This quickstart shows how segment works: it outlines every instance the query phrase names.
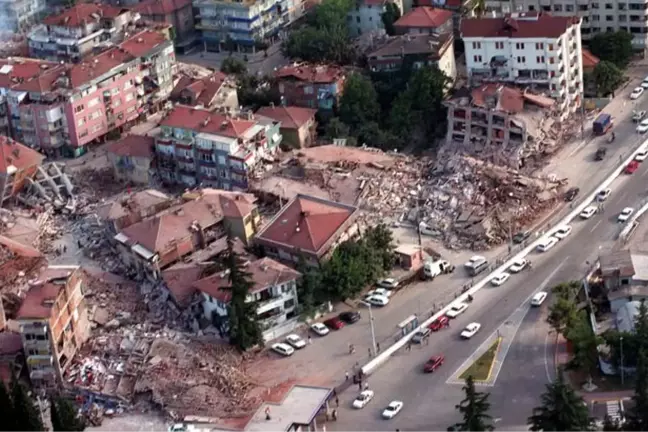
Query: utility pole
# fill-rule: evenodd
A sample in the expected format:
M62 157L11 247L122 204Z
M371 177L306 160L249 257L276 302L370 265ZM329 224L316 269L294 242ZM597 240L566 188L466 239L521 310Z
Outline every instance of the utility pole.
M371 303L363 301L359 302L367 306L369 310L370 328L371 332L372 346L372 352L374 356L377 354L376 338L375 337L374 319L372 311L372 307Z
M621 335L620 340L620 354L621 360L620 358L621 368L621 382L623 386L624 384L624 365L623 346L623 338Z

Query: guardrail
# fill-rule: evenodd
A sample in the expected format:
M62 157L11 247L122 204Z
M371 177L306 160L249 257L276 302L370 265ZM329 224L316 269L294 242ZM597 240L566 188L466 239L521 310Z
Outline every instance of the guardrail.
M379 366L400 349L409 343L414 334L420 330L425 328L437 319L442 316L455 304L466 301L470 295L471 296L488 284L493 275L497 274L506 270L517 260L525 257L536 248L539 243L552 235L563 225L567 224L579 216L579 214L595 200L599 191L608 187L623 173L627 165L632 161L639 152L648 146L648 140L645 140L641 145L630 154L612 173L609 177L605 180L572 211L528 246L501 265L464 293L423 322L421 324L370 361L361 368L363 374L367 375L370 374ZM644 211L648 211L648 203Z

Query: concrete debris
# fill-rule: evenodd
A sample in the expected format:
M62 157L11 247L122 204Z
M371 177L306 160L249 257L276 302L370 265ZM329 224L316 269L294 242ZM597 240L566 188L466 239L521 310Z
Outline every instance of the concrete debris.
M76 199L74 191L74 187L62 164L56 162L52 162L38 167L38 171L33 179L28 178L29 184L26 191L17 195L17 200L27 206L33 208L37 208L43 206L48 207L53 206L56 210L68 213L73 213L76 209Z

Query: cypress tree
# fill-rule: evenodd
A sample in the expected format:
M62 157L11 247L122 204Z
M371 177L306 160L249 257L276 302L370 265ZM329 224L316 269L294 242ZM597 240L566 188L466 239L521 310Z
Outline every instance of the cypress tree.
M11 385L11 395L13 403L13 414L15 425L15 430L20 431L43 431L44 429L39 410L35 405L33 400L29 397L25 388L14 375Z
M0 431L11 431L16 430L16 428L13 416L8 414L13 412L13 404L8 391L3 381L0 381Z

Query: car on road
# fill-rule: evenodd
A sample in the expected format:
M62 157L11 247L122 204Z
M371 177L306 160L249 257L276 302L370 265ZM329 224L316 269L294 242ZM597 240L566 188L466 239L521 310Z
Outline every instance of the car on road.
M480 329L482 324L474 322L467 325L460 335L462 339L469 339L473 337Z
M648 77L647 77L642 81L641 86L645 88L648 88Z
M432 331L428 328L424 328L415 333L411 340L413 343L420 344L425 340L425 338L429 337Z
M617 218L618 223L619 222L626 222L631 216L634 212L634 209L630 207L625 207L621 212Z
M504 284L510 277L510 274L506 272L502 272L491 279L491 284L495 286L500 286Z
M578 194L580 190L578 187L572 187L565 192L564 199L565 201L569 202L573 201Z
M530 237L532 233L531 230L524 230L526 231L522 231L515 234L512 239L514 243L518 244L522 243Z
M402 409L404 405L405 404L401 401L393 401L389 403L389 405L383 410L382 415L382 417L386 419L391 419L397 415Z
M430 358L424 365L423 369L425 373L431 373L433 372L444 363L444 356L442 355L431 356Z
M333 330L338 330L344 327L346 325L345 324L341 319L337 317L333 317L324 321L324 324L329 328Z
M587 219L591 218L594 214L598 212L598 207L593 205L591 205L582 210L579 216L583 219Z
M272 350L284 356L291 356L294 352L295 350L290 345L283 343L276 343L271 346Z
M365 302L370 304L373 306L378 306L382 307L386 306L389 302L389 297L381 295L376 294L365 298Z
M611 194L611 189L609 188L605 188L607 189L602 190L597 193L596 198L597 201L602 202L606 201L607 199Z
M531 305L535 307L539 307L544 302L548 295L547 292L541 291L540 291L533 296L531 300Z
M636 132L643 134L647 132L648 132L648 119L645 119L641 121L636 128Z
M355 311L346 311L339 314L338 318L343 321L347 324L353 324L360 320L361 316L359 312Z
M648 158L648 148L643 148L645 149L641 149L635 156L634 160L639 161L637 162L642 162Z
M488 270L488 262L486 258L479 255L475 255L470 258L464 265L464 267L469 275L473 277L484 271Z
M528 261L524 258L520 258L515 260L508 270L513 273L518 273L525 269L528 265Z
M638 87L634 88L630 95L630 99L633 100L635 100L639 98L644 92L644 88L642 87Z
M634 122L638 122L642 120L645 116L646 115L646 111L644 110L633 110L632 119ZM642 87L644 87L644 83L647 83L645 80L643 84L642 82Z
M389 289L394 289L398 287L399 283L396 279L391 278L387 278L382 280L377 283L377 286Z
M625 171L626 174L633 174L639 167L639 162L635 160L633 160L626 166Z
M595 160L598 161L602 161L605 157L607 153L607 148L603 147L601 147L596 151L595 156Z
M183 423L176 423L169 427L168 430L170 432L186 432L187 430L187 426Z
M565 238L571 233L572 229L573 228L569 225L564 225L559 227L553 235L553 237L557 238L557 239L561 240Z
M389 297L392 295L392 291L388 289L384 288L377 288L373 290L371 290L367 293L365 297L369 297L375 295L379 295L387 297Z
M451 307L446 313L445 315L449 318L455 318L459 315L463 313L467 309L469 305L466 303L461 302L453 305Z
M316 322L311 325L311 330L315 333L320 336L326 336L330 331L328 327L322 323Z
M363 408L373 399L374 395L374 391L370 390L364 390L354 399L353 403L353 407L357 409L361 409Z
M542 239L536 247L537 252L546 252L556 245L558 241L559 240L554 237L547 237L543 239Z
M449 318L444 315L438 318L429 325L428 328L434 332L435 332L449 326Z
M306 346L306 342L299 336L295 334L291 334L286 337L286 342L294 348L296 349L300 349L305 347Z

